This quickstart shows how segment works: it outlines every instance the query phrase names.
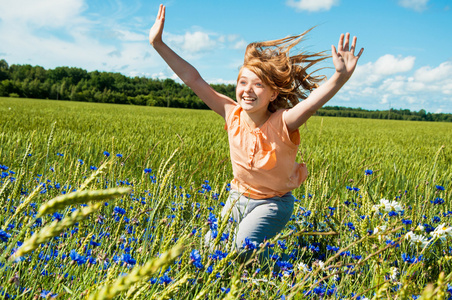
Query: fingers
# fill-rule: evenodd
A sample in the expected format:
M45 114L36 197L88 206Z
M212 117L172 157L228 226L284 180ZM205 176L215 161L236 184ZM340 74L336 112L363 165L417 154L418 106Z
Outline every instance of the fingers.
M348 32L345 36L345 43L343 49L345 51L349 51L349 45L350 35Z
M157 18L157 20L159 20L165 17L165 6L162 4L160 4L158 13Z
M338 51L343 51L344 35L345 34L341 34L339 39L338 46Z
M334 45L330 46L332 47L332 52L331 50L332 54L333 59L337 58L338 56L338 54Z
M357 56L356 56L359 60L359 56L360 57L364 50L364 48L361 48Z
M358 37L354 36L352 42L352 44L350 48L350 51L353 55L355 50L356 44L357 38Z
M347 51L351 52L354 56L354 53L356 48L357 38L358 37L354 36L350 45L350 34L348 33L345 34L341 34L339 41L338 48L338 52L340 55L340 52ZM364 49L362 47L361 49L357 56L355 56L359 58L363 52Z

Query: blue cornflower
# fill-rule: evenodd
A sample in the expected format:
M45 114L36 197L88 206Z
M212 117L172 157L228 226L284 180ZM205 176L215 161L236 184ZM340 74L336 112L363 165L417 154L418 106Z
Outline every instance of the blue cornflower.
M202 261L201 263L202 258L199 251L195 249L191 251L190 256L191 261L195 267L199 269L203 268Z
M90 240L90 245L94 246L95 247L101 246L101 243L95 242L94 240Z
M413 254L413 257L409 257L411 256L405 253L402 253L402 257L403 261L407 263L412 264L416 263L422 260L423 256L424 255L420 255L417 259Z
M441 221L440 217L436 216L435 215L432 219L432 222L435 223L439 223Z
M278 242L277 242L279 247L283 250L287 249L286 242L285 240L278 240Z
M327 245L327 250L330 251L336 252L339 251L340 248L339 247Z
M213 213L211 212L209 212L209 216L207 220L207 224L208 223L211 230L213 229L217 229L218 227L217 223L217 219Z
M146 173L151 173L152 171L152 169L150 168L145 168L144 171Z
M289 272L293 271L293 266L290 262L286 261L277 261L277 263L278 267L282 270L280 271L287 272L287 271Z
M388 216L393 217L398 216L398 213L395 211L390 211L388 214Z
M373 173L373 171L369 169L366 169L365 171L365 175L372 175Z
M55 169L51 166L49 169L51 172L55 172Z
M78 163L79 162L81 166L82 164L83 166L84 162L82 159L78 159Z
M77 252L75 249L72 249L70 252L70 257L73 261L77 262L78 265L80 265L84 264L87 260L87 258L86 257L79 254Z
M3 242L7 242L8 240L11 236L11 235L6 232L2 230L0 230L0 240Z
M119 207L116 206L114 209L114 213L121 214L119 215L124 215L126 211L123 208Z
M257 249L257 242L253 241L252 241L247 237L246 237L243 243L243 248L247 249L248 250L252 250Z
M126 253L121 255L121 259L125 264L126 262L127 266L132 266L136 264L136 260L132 258L130 254Z
M227 288L221 287L221 291L225 293L226 294L228 294L229 293L231 289L229 288Z
M435 199L430 201L432 204L437 205L443 204L445 202L444 199L438 197L436 198Z
M55 155L63 157L65 155L62 153L58 153Z
M117 155L116 153L116 157L122 158L123 156L123 155L118 153Z
M55 212L54 214L53 212L52 219L52 220L56 220L61 221L64 216L64 215L61 214L57 212Z
M90 169L95 171L95 170L99 169L98 168L94 166L90 166Z
M346 224L349 229L351 230L355 230L355 227L353 223L351 222L349 222Z
M159 279L159 284L168 284L172 282L172 280L166 273L161 277Z
M402 223L406 225L411 225L412 224L412 220L406 219L402 219Z
M110 155L110 153L106 151L104 151L103 154L104 156L109 157Z
M444 190L446 189L442 186L438 185L436 185L437 190L445 191Z
M48 299L49 298L55 298L59 295L57 294L53 294L51 291L43 290L42 291L40 294L40 297Z

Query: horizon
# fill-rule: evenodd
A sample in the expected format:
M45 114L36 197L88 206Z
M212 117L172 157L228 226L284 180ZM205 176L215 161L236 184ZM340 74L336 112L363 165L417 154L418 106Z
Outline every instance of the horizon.
M450 3L446 0L387 0L379 2L334 0L317 1L313 0L263 1L242 3L236 0L225 3L206 3L199 1L188 2L173 0L162 3L167 6L164 40L179 54L197 68L206 81L215 84L235 84L236 76L243 59L244 49L249 42L274 39L296 34L315 26L302 44L302 49L311 52L330 51L332 43L336 46L340 33L348 32L358 37L357 51L364 46L364 51L353 76L337 95L325 105L366 109L371 110L405 109L435 113L452 113L452 56L449 49L452 45L449 29L452 24ZM137 76L158 79L171 78L182 84L149 44L147 34L155 19L160 1L110 1L100 0L92 3L82 0L45 0L38 3L30 0L19 0L12 3L0 0L0 59L5 59L8 64L41 66L46 69L53 69L57 67L76 67L91 71L117 72L129 77ZM332 61L328 58L319 74L332 75Z

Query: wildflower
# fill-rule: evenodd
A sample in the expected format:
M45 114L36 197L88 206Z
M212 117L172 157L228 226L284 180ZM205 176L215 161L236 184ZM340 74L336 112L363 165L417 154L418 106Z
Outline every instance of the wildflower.
M435 199L430 201L433 205L439 205L444 203L445 202L444 199L438 197L436 198Z
M309 267L305 264L303 262L299 262L301 263L297 264L297 270L303 272L303 273L307 273L311 271ZM319 263L319 265L323 270L323 265L325 264L321 265Z
M226 294L228 294L229 293L231 289L229 288L227 288L221 287L221 291L225 293Z
M391 267L391 271L390 276L391 280L395 281L397 280L397 276L399 273L397 268L395 267Z
M209 216L207 222L208 223L211 230L217 229L218 227L217 223L217 219L213 213L211 212L209 212Z
M172 282L172 280L167 274L166 272L162 277L159 278L159 284L168 284Z
M83 166L84 162L82 159L78 159L78 163L79 162L81 166L82 164Z
M402 257L403 261L410 264L414 264L421 261L423 257L423 255L420 255L417 259L416 256L411 257L407 254L406 253L402 253Z
M435 223L439 223L441 221L440 217L436 216L435 215L432 219L432 222Z
M444 191L446 189L442 186L438 185L436 185L436 189L440 191Z
M129 267L130 267L136 264L136 260L132 258L130 254L126 253L124 254L122 254L121 257L120 257L123 262Z
M94 166L90 166L90 169L95 171L95 170L99 169L98 168Z
M278 242L277 242L279 247L283 250L287 249L286 242L285 240L278 240Z
M110 153L106 151L104 151L103 154L104 156L109 157L110 155Z
M369 169L366 169L365 171L365 175L372 175L373 173L373 171Z
M411 225L412 224L412 220L406 219L402 219L402 223L406 225Z
M257 249L257 242L253 241L251 241L248 237L246 238L245 239L243 243L243 248L247 249L248 250L252 250Z
M204 267L203 266L201 262L202 258L199 251L195 249L190 253L191 264L192 262L195 267L200 269Z
M285 276L290 275L293 271L293 265L287 261L277 261L277 266L278 266Z
M6 232L2 230L0 230L0 240L3 242L7 242L8 240L11 236L11 235Z
M151 173L152 171L152 169L150 168L145 168L144 171L146 173Z
M78 265L81 265L85 263L87 259L86 257L79 254L77 252L75 249L72 249L70 252L70 257L73 261L77 262Z
M48 299L49 298L55 298L59 295L58 294L54 294L50 291L44 290L42 290L40 294L40 297Z
M339 247L327 245L327 250L330 251L336 252L339 251L340 248Z
M117 155L116 153L116 157L121 158L123 157L123 155L118 153Z
M414 245L421 246L422 248L426 246L429 242L426 237L425 237L421 235L417 235L413 232L411 231L406 234L405 235L405 239L409 240L412 245Z
M400 204L396 201L390 201L384 198L380 200L380 204L376 205L373 206L373 209L377 211L378 211L381 209L382 209L386 212L394 212L399 213L403 212L403 209Z
M374 228L373 234L379 235L378 236L378 238L380 242L383 237L382 232L384 232L386 230L386 226L384 225L380 225L382 226L378 226Z
M444 223L436 227L433 232L429 233L436 239L439 238L444 238L447 236L451 236L452 234L452 227L446 227Z

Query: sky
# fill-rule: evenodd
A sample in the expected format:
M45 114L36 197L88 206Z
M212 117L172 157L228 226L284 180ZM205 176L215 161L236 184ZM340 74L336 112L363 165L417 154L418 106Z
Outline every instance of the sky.
M348 32L358 38L357 49L364 47L364 52L352 77L334 98L328 102L328 106L342 106L378 110L397 109L424 110L434 113L452 113L452 0L230 0L226 1L184 0L155 1L145 0L0 0L0 59L5 59L9 65L20 64L38 65L48 69L63 66L82 68L91 71L119 72L127 76L142 76L150 78L171 78L180 81L148 43L148 32L154 22L160 2L167 6L163 40L196 68L207 82L234 84L248 43L275 39L298 34L315 26L297 50L312 52L327 51L331 54L331 45L337 45L340 34ZM334 73L333 60L329 59L320 65L316 74L330 76Z

